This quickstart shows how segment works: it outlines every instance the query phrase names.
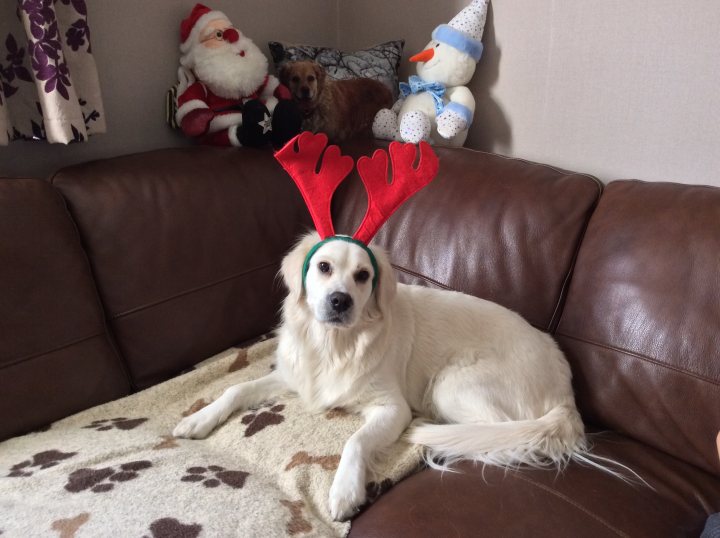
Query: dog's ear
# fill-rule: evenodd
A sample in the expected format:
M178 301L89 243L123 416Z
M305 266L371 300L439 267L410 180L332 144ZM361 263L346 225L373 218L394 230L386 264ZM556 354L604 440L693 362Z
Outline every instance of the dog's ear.
M326 74L325 70L320 64L316 63L313 66L315 74L317 81L317 85L318 89L322 88L325 82Z
M389 260L388 255L384 249L374 246L371 249L376 259L379 271L376 288L374 292L375 296L375 300L379 311L384 316L388 311L397 291L397 282L394 270Z
M278 78L281 84L286 85L284 86L289 87L289 83L292 69L291 62L285 62L280 66L278 74Z
M318 233L313 231L303 236L282 260L280 273L289 292L286 300L296 303L299 302L303 292L302 275L303 264L306 256L313 246L320 241L320 237Z

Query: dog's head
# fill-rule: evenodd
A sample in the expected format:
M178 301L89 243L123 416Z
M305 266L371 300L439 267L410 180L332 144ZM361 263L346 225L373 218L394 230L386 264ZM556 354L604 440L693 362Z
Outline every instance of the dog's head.
M287 86L295 100L306 104L314 102L322 90L326 75L324 69L317 62L306 60L285 63L280 70L279 78L282 83Z
M289 292L285 302L285 311L298 307L300 311L313 316L315 320L331 328L352 328L362 321L370 321L383 317L387 312L396 292L397 283L386 253L381 249L373 247L372 251L377 263L377 275L368 253L360 245L340 240L334 240L323 244L314 252L308 261L308 270L303 287L303 268L307 255L316 244L320 242L320 237L315 231L303 237L287 255L282 262L281 273ZM377 284L373 290L373 279Z

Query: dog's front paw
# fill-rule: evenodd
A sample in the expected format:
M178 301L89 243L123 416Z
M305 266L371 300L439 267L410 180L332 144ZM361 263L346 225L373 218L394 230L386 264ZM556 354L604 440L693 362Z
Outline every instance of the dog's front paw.
M348 519L353 516L366 500L366 491L363 480L358 477L352 477L338 473L335 477L330 490L329 499L329 507L332 518L337 521L343 521Z
M195 413L182 419L174 429L172 433L175 438L200 439L206 438L211 432L220 422L219 418L216 413L207 407Z

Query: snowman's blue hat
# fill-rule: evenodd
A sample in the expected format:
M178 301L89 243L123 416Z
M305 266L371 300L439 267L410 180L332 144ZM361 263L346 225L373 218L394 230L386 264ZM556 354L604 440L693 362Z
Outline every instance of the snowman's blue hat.
M483 49L481 41L486 20L489 0L472 0L470 4L464 8L447 24L440 25L433 31L432 38L448 45L469 55L476 61L480 59Z
M480 60L482 54L483 48L481 41L473 38L447 24L442 24L435 29L432 34L432 39L446 44L467 54L473 58L476 62Z

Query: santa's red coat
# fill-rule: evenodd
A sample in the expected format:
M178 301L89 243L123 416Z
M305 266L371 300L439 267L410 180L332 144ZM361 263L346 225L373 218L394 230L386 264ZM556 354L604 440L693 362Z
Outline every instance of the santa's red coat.
M291 99L290 91L273 76L267 75L262 83L252 94L236 99L228 99L214 94L204 83L197 81L190 85L178 98L178 110L176 116L178 122L185 135L192 137L199 137L201 142L216 145L239 145L235 132L236 126L242 124L242 106L246 102L255 98L266 104L271 113L278 99Z

